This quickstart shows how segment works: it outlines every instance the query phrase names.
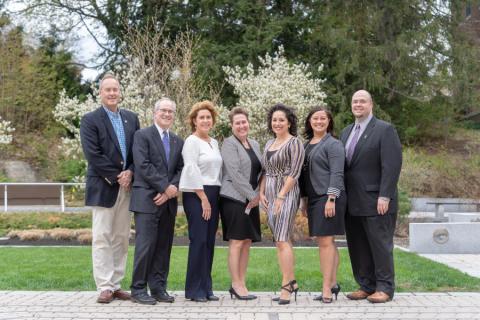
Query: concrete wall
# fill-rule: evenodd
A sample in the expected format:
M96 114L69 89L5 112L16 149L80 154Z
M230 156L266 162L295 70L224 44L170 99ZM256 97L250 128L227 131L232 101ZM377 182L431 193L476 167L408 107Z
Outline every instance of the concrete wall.
M437 198L411 198L412 207L411 211L424 212L435 212L435 205L431 204L427 206L427 202L434 202ZM445 212L477 212L477 206L470 204L461 204L459 205L444 205ZM458 202L462 202L466 200L468 201L472 199L451 198L452 201Z
M451 222L480 222L480 213L449 213L448 216L448 221Z
M454 253L459 254L480 254L480 223L448 222L450 223L410 223L409 228L410 250L419 253L450 254Z

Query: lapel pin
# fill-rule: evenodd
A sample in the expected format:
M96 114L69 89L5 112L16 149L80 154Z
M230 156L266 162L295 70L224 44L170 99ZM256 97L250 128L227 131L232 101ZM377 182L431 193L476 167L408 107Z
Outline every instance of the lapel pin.
M123 121L126 123L127 123L127 120Z

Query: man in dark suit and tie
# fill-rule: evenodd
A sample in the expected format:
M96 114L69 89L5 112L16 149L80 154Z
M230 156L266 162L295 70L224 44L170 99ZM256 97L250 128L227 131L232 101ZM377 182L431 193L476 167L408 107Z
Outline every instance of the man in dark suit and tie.
M366 299L374 303L381 303L389 301L393 298L395 288L394 275L393 248L393 237L395 228L398 205L397 185L401 169L402 159L401 145L397 132L391 124L373 117L373 103L371 95L366 90L358 90L352 97L352 112L355 117L355 123L346 127L341 134L341 139L345 146L346 152L345 182L347 197L346 233L353 274L360 288L346 296L350 299L355 300Z
M103 303L109 303L115 298L123 300L129 300L131 295L120 289L120 284L124 276L127 258L131 219L128 207L130 200L130 189L134 168L132 154L132 145L134 133L140 126L138 118L136 114L127 110L118 108L120 97L120 88L118 80L112 74L107 74L102 78L99 88L99 94L102 106L95 110L86 114L81 120L80 131L82 148L88 164L86 183L86 206L92 206L92 250L93 272L97 289L101 292L96 302Z
M135 246L134 264L131 289L132 301L143 304L154 304L157 302L173 302L175 298L166 293L167 281L177 207L178 186L183 165L183 159L181 153L183 145L183 140L169 130L174 121L176 106L175 102L167 98L163 98L154 105L154 124L147 128L137 131L134 138L133 155L134 163L136 167L130 208L134 213L136 235ZM147 291L147 285L150 289L151 297Z

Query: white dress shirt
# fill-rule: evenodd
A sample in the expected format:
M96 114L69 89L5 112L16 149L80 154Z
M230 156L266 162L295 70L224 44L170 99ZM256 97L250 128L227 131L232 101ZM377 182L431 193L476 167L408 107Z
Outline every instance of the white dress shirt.
M169 131L168 129L164 129L162 128L154 122L154 124L157 129L159 133L161 138L163 138L163 133L166 132L167 132L168 138L169 136Z
M221 185L221 171L223 162L219 148L218 143L215 139L211 138L209 143L192 134L185 141L182 152L184 164L179 184L180 191L187 192L193 192L197 189L203 189L203 185Z

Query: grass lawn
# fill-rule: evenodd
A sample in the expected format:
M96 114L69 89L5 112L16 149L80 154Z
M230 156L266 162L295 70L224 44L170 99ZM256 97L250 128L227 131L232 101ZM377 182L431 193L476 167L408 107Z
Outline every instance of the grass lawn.
M92 278L91 255L91 247L70 247L66 248L50 247L28 247L22 248L0 247L0 290L94 290L95 286ZM432 262L417 255L395 250L397 291L480 291L480 279L472 277L438 263ZM252 248L248 274L248 288L253 291L279 291L280 278L275 249ZM318 265L318 253L315 248L309 249L297 248L295 252L296 258L296 275L302 291L319 291L321 287L321 276ZM184 290L186 260L188 249L184 247L173 247L168 290ZM227 290L230 285L227 264L227 248L217 248L215 255L213 279L214 290ZM338 279L345 291L351 291L357 288L351 273L347 250L341 249L341 264ZM130 247L127 274L122 286L127 289L130 284L134 249Z

